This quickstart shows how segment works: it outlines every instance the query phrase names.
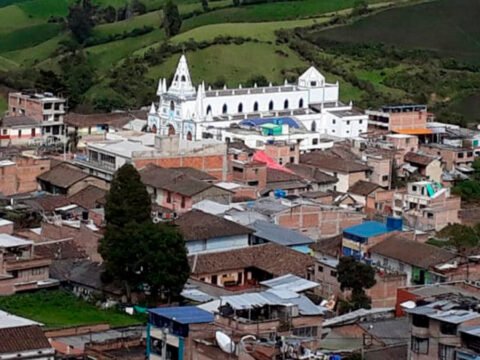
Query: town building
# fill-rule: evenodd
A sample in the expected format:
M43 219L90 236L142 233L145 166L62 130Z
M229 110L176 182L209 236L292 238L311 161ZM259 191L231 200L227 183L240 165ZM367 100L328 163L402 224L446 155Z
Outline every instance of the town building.
M343 229L342 252L344 256L353 256L359 258L368 257L369 250L375 245L383 241L395 232L402 232L402 220L397 218L391 218L387 218L386 224L376 221L366 221L360 224Z
M6 233L0 233L0 295L11 295L18 292L34 290L58 286L58 281L51 279L49 275L50 259L38 257L34 251L34 243Z
M44 360L55 360L55 350L50 344L47 337L41 328L41 324L31 320L13 315L0 310L0 359L21 359Z
M50 169L51 160L47 158L34 156L19 155L8 159L0 160L0 191L3 195L8 196L25 193L33 192L38 190L37 177L46 172Z
M402 167L403 172L402 174L406 179L417 176L421 178L421 179L438 182L441 182L442 180L443 169L440 156L433 156L425 153L417 152L409 152L404 155L404 163L405 163Z
M393 132L409 135L419 135L432 134L431 130L427 129L427 121L429 114L425 105L395 105L391 106L384 106L378 110L367 110L368 120L369 125L375 126Z
M226 219L194 209L184 214L174 221L175 224L185 240L187 249L189 254L212 251L222 251L236 249L249 246L250 242L250 237L253 232L251 229Z
M420 145L420 150L426 153L434 156L441 157L442 164L445 170L449 171L456 170L468 174L472 173L473 169L471 166L476 156L472 148L466 148L462 146L457 146L446 144L429 143Z
M39 124L41 130L40 135L44 137L51 136L62 138L64 134L64 117L66 113L66 99L54 96L52 93L45 93L41 94L32 92L17 92L13 93L9 93L8 100L8 117L18 117L19 123L26 117L33 119ZM34 135L31 131L30 135Z
M438 231L451 223L459 223L458 213L461 207L461 202L460 198L450 194L450 189L442 187L440 184L429 181L421 181L419 182L408 183L406 189L396 191L393 197L393 212L394 216L402 217L410 227L425 231Z
M0 119L0 143L4 146L34 145L35 145L36 140L40 140L42 136L40 123L34 119L27 116L6 116Z
M90 175L75 165L65 162L61 162L52 167L52 168L36 177L39 185L39 189L47 192L53 194L68 195L72 195L79 191L84 189L89 186L93 185L104 189L108 188L107 182L100 178Z
M347 192L350 187L360 180L368 180L369 175L371 172L371 168L362 162L347 159L343 159L340 157L329 154L325 154L316 152L304 154L300 155L300 163L318 168L321 171L331 176L337 177L338 181L334 186L334 190L341 192Z
M191 210L193 205L203 200L207 199L222 204L230 204L232 197L232 192L212 184L210 181L215 181L216 178L199 170L184 168L162 168L158 166L150 164L139 171L142 181L145 185L152 199L152 203L156 204L163 208L170 210L174 213L180 214ZM202 178L209 181L202 180Z
M164 135L180 134L181 138L189 140L207 138L221 138L220 128L226 128L247 119L257 121L265 118L274 122L285 117L301 122L304 128L316 134L319 146L321 142L317 134L332 134L339 137L356 137L367 130L367 117L355 110L352 106L339 103L339 84L326 83L325 77L312 66L298 78L297 84L271 85L264 87L243 88L214 90L206 87L203 82L199 84L197 90L193 85L186 58L183 54L180 59L172 82L168 88L166 79L160 79L157 91L159 98L158 104L152 104L148 117L148 126L150 131Z
M369 249L371 263L376 266L383 269L405 273L407 276L407 285L416 285L429 284L443 282L448 280L442 272L442 268L458 268L458 263L457 254L438 247L415 241L405 239L397 235L392 235Z

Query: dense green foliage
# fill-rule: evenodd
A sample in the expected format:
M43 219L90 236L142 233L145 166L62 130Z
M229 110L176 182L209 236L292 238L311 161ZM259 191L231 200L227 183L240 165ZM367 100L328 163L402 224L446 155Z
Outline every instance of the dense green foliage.
M469 202L478 202L480 199L480 158L476 158L473 162L472 165L474 172L470 178L466 180L460 182L453 187L452 193L461 197L462 201Z
M163 24L167 37L171 37L178 34L181 28L182 22L178 8L179 7L170 0L165 4L163 10L164 16L164 20Z
M112 181L105 208L106 229L104 237L100 243L99 250L105 262L106 271L104 279L116 279L122 282L128 299L133 291L143 291L151 296L154 303L159 298L169 301L178 297L189 275L189 268L184 240L177 229L167 224L157 225L152 223L150 198L137 170L131 164L126 164L117 171Z
M77 41L82 44L90 35L94 24L93 15L94 17L94 8L90 1L91 0L78 0L76 4L72 5L69 9L69 12L67 16L67 21L68 27Z
M142 323L139 319L115 310L100 310L95 306L77 298L73 295L63 291L40 291L33 293L17 294L13 296L0 297L0 309L21 316L43 323L48 328L58 328L74 326L104 323L109 324L113 327L128 326Z
M369 309L371 308L371 299L366 295L365 290L374 286L376 282L375 277L375 272L374 268L351 257L341 257L337 269L337 279L340 284L342 291L347 290L352 291L348 302L342 304L342 312L345 312L355 310L362 308Z

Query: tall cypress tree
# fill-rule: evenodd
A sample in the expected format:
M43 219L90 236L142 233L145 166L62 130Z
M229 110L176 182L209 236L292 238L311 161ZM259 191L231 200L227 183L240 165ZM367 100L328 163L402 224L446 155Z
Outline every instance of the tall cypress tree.
M105 235L100 242L99 251L103 258L108 278L120 280L125 288L126 294L130 300L132 290L140 290L142 285L148 285L153 300L156 301L159 296L168 301L178 297L190 273L187 257L187 252L183 238L175 227L165 224L158 225L153 223L151 219L151 202L149 196L137 170L131 165L125 165L117 171L112 181L105 208L106 228Z
M167 37L171 37L174 36L180 32L182 21L177 5L170 0L163 6L163 13L164 19L163 24Z

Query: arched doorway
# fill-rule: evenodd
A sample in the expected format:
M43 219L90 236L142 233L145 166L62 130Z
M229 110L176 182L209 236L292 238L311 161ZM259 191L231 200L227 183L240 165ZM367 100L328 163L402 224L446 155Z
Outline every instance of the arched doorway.
M189 131L188 130L186 138L188 141L192 141L193 137L191 132Z
M287 98L284 102L284 109L288 109L289 107L289 102Z
M168 136L172 136L176 134L176 133L175 129L173 125L169 124L168 127Z
M224 104L222 108L222 113L225 114L227 113L228 109L227 104Z
M238 108L238 113L242 113L243 111L243 104L241 103L239 103Z
M302 97L299 101L299 108L303 108L304 106L304 101Z
M254 104L253 111L256 112L258 111L259 107L258 102L255 102Z
M208 105L206 111L206 115L210 114L212 111L211 105Z
M151 132L156 134L157 132L157 128L155 124L151 127Z
M274 103L275 102L271 101L269 103L269 109L271 112L274 108Z

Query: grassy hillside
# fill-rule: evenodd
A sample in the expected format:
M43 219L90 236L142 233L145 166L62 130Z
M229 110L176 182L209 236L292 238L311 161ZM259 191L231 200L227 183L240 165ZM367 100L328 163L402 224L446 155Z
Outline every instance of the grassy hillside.
M457 58L480 63L480 27L478 23L478 14L480 14L480 1L464 0L440 0L409 7L402 7L388 10L373 16L365 18L351 25L320 32L319 38L343 42L356 43L382 43L401 47L407 49L419 49L433 51L442 56Z

